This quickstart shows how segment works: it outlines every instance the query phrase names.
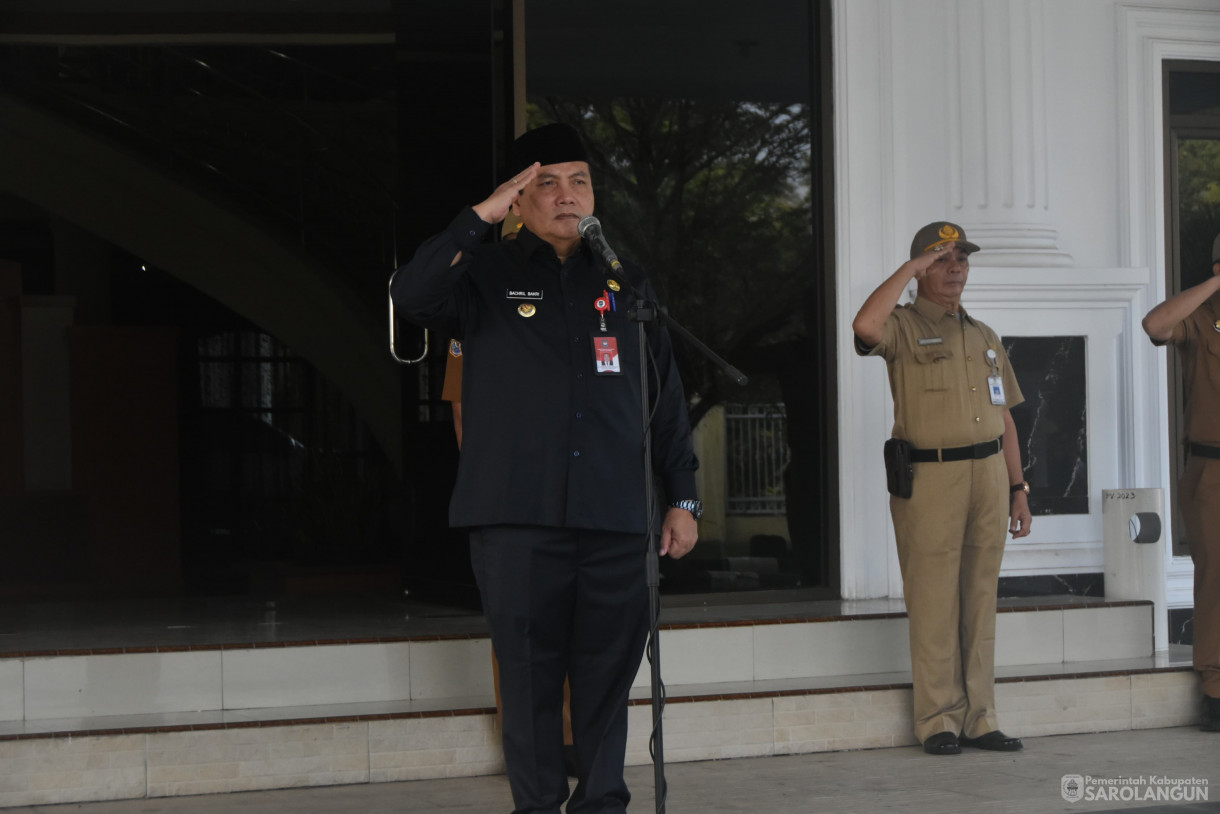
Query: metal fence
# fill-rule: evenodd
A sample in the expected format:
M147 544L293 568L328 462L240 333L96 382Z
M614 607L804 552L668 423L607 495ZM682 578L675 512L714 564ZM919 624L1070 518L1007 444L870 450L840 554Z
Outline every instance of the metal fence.
M781 515L787 513L782 474L789 460L785 408L782 403L772 404L728 404L724 405L725 421L725 444L727 483L727 513L732 514L757 515Z

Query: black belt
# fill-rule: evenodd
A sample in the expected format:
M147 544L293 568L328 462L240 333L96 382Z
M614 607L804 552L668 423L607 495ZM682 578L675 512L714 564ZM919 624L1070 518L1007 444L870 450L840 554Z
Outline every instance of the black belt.
M937 449L916 449L912 451L912 462L942 462L984 459L1002 450L1002 436L994 440L960 447Z
M1196 443L1188 443L1188 451L1193 455L1214 459L1220 459L1220 447Z

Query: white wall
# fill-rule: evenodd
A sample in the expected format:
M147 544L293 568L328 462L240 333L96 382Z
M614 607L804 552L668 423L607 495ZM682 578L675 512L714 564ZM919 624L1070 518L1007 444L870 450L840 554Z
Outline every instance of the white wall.
M1220 59L1220 5L1213 0L1125 3L1114 0L833 0L835 135L841 456L842 586L846 599L901 595L880 452L893 418L883 363L854 356L850 322L868 294L906 259L910 237L923 223L942 218L960 223L980 247L964 298L967 308L1005 335L1087 335L1090 515L1036 518L1031 537L1008 546L1004 575L1102 571L1100 495L1102 488L1169 486L1165 352L1151 348L1138 322L1165 291L1160 64L1165 59ZM1170 605L1190 604L1190 560L1172 557L1166 544Z

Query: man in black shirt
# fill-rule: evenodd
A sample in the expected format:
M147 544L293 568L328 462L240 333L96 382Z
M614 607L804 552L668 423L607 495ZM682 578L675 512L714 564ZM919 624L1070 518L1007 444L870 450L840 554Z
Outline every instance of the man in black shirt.
M647 392L641 393L637 328L627 317L629 283L651 296L651 285L629 262L612 275L582 241L576 224L593 211L594 199L587 158L577 133L565 125L550 125L524 134L512 145L512 177L482 202L461 212L444 232L426 241L390 284L396 308L408 319L462 341L465 359L463 378L463 444L450 513L451 525L471 528L472 561L501 669L504 752L516 812L559 812L569 793L562 757L563 676L570 678L572 721L578 764L578 784L567 805L570 813L624 810L630 797L623 778L628 696L647 636L645 492L641 398L651 409L652 462L669 504L660 531L659 553L680 558L696 544L699 504L695 489L695 459L684 395L666 331L649 325L650 368ZM514 241L484 245L481 238L512 209L526 224Z

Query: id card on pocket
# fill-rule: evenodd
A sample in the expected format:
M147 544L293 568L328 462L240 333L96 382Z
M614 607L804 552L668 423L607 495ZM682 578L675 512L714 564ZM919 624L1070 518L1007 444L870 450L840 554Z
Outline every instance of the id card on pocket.
M592 342L595 365L595 372L599 375L621 375L621 368L616 335L597 332L592 335Z
M1006 405L1006 398L1003 381L1001 375L993 375L988 377L988 382L991 404L1001 406Z

